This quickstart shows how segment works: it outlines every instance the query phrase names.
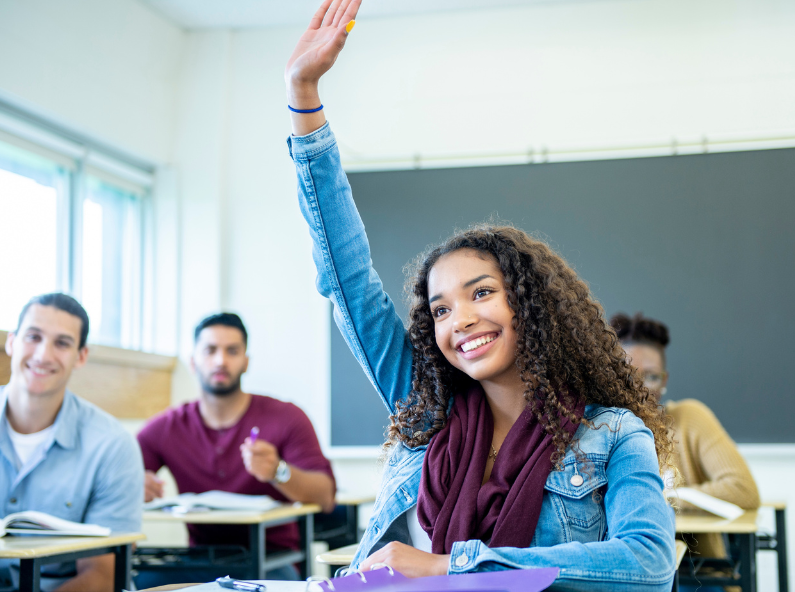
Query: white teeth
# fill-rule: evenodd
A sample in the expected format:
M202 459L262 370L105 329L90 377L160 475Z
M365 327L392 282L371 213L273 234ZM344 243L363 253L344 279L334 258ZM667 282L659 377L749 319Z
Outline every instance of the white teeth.
M480 337L469 341L463 344L461 348L463 352L468 352L479 347L484 345L494 340L496 336L488 336L486 337Z

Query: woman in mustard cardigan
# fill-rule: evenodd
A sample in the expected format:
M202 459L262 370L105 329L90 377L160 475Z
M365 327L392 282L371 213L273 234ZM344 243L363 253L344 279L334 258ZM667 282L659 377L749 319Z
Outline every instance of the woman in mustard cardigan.
M665 401L666 411L673 419L677 465L686 486L749 510L758 508L760 504L758 489L748 467L733 441L710 409L699 400L685 399L680 401ZM613 316L610 321L630 360L643 377L645 386L659 399L667 394L667 377L665 350L669 342L669 330L663 323L643 316L639 313L632 318L620 313ZM687 540L692 551L703 557L726 557L726 550L722 534L702 534L697 537L688 534ZM687 509L688 504L681 502L683 509Z

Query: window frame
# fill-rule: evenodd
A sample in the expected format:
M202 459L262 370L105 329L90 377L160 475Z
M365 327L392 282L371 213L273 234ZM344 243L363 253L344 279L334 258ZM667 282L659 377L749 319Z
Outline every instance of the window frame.
M80 300L82 295L82 244L83 204L86 197L89 177L97 178L136 195L137 270L132 279L132 314L134 318L126 343L123 330L118 344L106 344L133 350L144 350L149 332L145 326L146 319L152 318L151 283L154 277L153 262L151 257L153 236L153 204L158 166L154 163L63 123L44 111L0 90L0 140L53 161L66 167L70 174L63 207L59 207L57 218L59 233L60 256L56 264L58 283L56 289L70 294Z

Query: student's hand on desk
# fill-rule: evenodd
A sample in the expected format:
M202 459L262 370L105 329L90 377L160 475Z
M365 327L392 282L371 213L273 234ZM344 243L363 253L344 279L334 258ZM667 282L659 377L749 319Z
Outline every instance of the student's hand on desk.
M163 497L164 493L163 486L164 482L156 476L155 472L149 471L145 471L144 492L144 501L149 502L156 498Z
M240 447L242 458L247 472L262 482L268 482L274 480L280 458L278 451L275 446L261 439L257 439L252 443L249 437L245 441Z
M425 552L408 545L397 542L391 542L366 559L361 566L361 571L368 571L373 564L384 563L408 577L421 577L447 574L450 559L450 555L439 555Z

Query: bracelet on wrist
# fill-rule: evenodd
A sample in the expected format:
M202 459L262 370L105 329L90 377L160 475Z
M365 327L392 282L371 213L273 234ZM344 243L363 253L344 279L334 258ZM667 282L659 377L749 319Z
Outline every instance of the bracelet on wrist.
M312 109L296 109L292 107L288 104L288 109L293 112L303 114L314 113L319 111L323 109L325 107L321 104L318 108Z

